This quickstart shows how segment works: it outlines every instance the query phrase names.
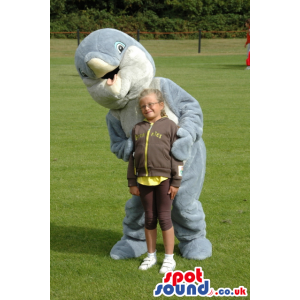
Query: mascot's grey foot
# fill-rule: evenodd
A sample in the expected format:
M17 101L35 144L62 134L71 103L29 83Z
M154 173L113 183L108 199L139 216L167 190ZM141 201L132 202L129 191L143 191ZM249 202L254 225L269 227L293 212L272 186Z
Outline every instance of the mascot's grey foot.
M211 242L207 239L202 237L188 241L180 242L178 246L183 257L189 259L199 260L203 260L212 255L212 246Z
M138 240L131 238L127 236L123 236L121 240L116 243L113 247L110 253L111 258L116 259L114 260L123 259L138 257L147 252L147 245L145 240Z

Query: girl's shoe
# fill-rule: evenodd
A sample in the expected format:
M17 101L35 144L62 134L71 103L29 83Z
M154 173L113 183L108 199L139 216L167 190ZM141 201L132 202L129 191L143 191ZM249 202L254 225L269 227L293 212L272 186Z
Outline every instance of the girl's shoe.
M155 257L146 257L143 261L139 268L141 270L146 270L150 268L154 265L156 264L157 260L157 258Z
M166 257L163 261L162 267L161 268L159 272L159 273L164 274L169 271L173 271L175 269L176 265L176 263L174 259L167 258Z

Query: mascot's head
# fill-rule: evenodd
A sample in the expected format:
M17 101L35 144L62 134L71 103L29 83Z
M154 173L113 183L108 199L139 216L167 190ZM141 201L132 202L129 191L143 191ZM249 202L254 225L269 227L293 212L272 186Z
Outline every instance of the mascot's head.
M151 56L141 44L123 32L113 29L107 28L94 31L83 40L78 47L75 54L75 63L77 70L93 99L101 105L110 109L121 109L131 100L136 99L138 95L143 89L148 87L155 75L155 65Z

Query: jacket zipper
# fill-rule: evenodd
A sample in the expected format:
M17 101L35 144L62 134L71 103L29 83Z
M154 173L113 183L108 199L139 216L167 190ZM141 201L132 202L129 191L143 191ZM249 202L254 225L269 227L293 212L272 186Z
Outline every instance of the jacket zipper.
M148 156L147 158L148 152L148 145L150 132L152 128L153 124L154 123L149 123L151 124L149 129L148 130L146 138L145 154L145 166L146 176L148 176L148 166L147 168L148 160Z

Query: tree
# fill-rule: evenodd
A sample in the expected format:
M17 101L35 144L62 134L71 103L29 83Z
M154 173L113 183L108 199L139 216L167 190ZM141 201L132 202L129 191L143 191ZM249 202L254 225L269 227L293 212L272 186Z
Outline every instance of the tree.
M50 16L57 15L58 15L62 14L65 9L66 1L67 0L50 0Z

